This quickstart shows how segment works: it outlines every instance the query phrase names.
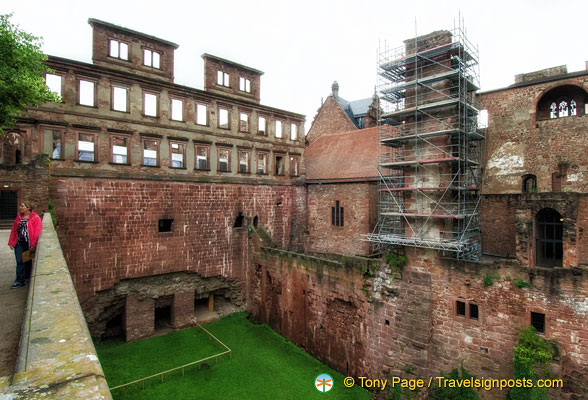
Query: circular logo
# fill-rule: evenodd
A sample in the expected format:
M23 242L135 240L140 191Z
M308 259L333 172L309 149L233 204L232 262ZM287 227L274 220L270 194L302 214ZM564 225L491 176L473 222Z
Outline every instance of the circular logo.
M333 379L330 375L326 374L322 373L324 374L321 374L315 378L315 385L316 389L320 392L327 392L331 390L333 386Z

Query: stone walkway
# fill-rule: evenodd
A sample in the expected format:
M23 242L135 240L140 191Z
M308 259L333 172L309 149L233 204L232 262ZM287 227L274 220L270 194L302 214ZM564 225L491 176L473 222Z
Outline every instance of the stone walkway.
M0 230L0 328L0 377L10 375L14 372L17 357L20 338L21 328L25 311L28 292L28 286L15 289L10 289L11 284L15 281L16 265L14 253L7 244L10 232L9 230Z

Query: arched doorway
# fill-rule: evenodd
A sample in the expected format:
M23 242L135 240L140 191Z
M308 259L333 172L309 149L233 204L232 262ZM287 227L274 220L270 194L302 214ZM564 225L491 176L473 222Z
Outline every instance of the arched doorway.
M556 210L549 208L545 208L538 212L536 218L536 265L547 267L561 267L563 259L563 218Z

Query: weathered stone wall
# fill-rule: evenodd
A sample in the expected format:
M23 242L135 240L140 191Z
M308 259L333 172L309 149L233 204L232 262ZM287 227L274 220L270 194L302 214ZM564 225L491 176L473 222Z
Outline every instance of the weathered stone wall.
M515 257L516 251L515 206L518 204L519 196L515 195L483 195L480 211L480 220L482 240L482 249L483 253L508 257Z
M320 107L306 136L306 140L311 143L323 134L331 134L352 131L358 129L338 103L333 96L329 96Z
M341 184L308 184L308 220L309 236L307 250L313 252L318 252L342 254L370 255L370 242L361 241L361 234L370 234L377 220L377 183L343 183ZM343 206L344 226L333 226L332 221L332 207L336 207L336 200L342 208Z
M0 187L4 191L17 191L17 204L23 201L33 201L36 205L35 212L42 216L44 212L48 210L49 187L48 160L46 156L38 156L30 163L23 165L12 165L0 164ZM11 217L16 217L16 214Z

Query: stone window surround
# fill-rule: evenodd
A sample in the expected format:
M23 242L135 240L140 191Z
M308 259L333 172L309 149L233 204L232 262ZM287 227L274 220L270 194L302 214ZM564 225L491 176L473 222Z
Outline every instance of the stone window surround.
M456 298L452 304L452 314L454 319L470 323L475 325L479 325L482 318L482 314L480 305L475 300L462 298ZM470 313L470 304L478 306L478 315L477 319L471 318ZM458 301L465 304L465 315L457 315L457 303Z
M107 39L107 55L106 53L107 58L111 59L128 63L130 63L132 58L131 53L131 49L132 47L128 41L124 40L122 40L113 36L108 36ZM119 56L115 57L110 54L110 45L111 41L119 42L118 43L118 48ZM121 58L120 55L120 43L128 45L127 46L127 58Z
M143 102L142 107L142 115L143 117L152 118L159 118L160 114L160 93L154 90L149 89L145 88L142 88L142 98ZM156 115L154 116L145 114L145 98L146 94L155 95L156 97Z
M45 130L51 130L60 132L61 147L60 152L60 158L52 158L52 151L49 155L51 160L65 160L65 128L62 126L47 125L43 124L38 126L38 130L41 134L40 135L43 139L43 144L42 148L45 149Z
M251 148L242 147L238 147L238 162L239 166L238 169L238 173L245 174L250 174L251 172L251 155L252 153ZM247 164L246 171L241 171L241 155L245 153L246 155L247 153Z
M141 167L158 168L161 166L160 160L161 156L161 141L162 139L160 135L156 135L142 134L141 137ZM152 141L156 142L157 146L156 153L157 151L156 165L146 165L144 161L145 141Z
M169 99L169 119L170 121L179 122L186 122L186 118L187 100L185 97L178 95L169 93L171 94L168 95ZM172 104L173 100L180 101L182 102L182 117L180 120L172 118L173 116L173 111Z
M211 143L205 143L195 142L194 145L194 152L195 150L194 161L195 163L194 170L201 171L210 171L210 155ZM206 149L206 168L198 168L198 161L197 157L198 155L198 151L199 147L201 149Z
M110 95L110 109L111 111L127 113L130 114L130 95L131 85L129 84L111 80L110 83L111 88ZM126 91L126 111L115 110L114 107L114 89L115 87L125 89Z
M76 75L76 105L84 107L98 108L97 103L98 82L99 78L82 75ZM80 103L80 97L81 91L80 89L81 81L85 81L88 82L93 83L94 87L93 93L94 97L92 106L83 104Z
M99 149L98 142L98 137L99 131L86 130L82 129L75 129L76 144L75 161L85 163L98 163L98 150ZM93 136L94 149L93 154L93 161L81 160L79 158L79 148L80 134L84 134Z
M224 144L216 144L217 150L217 172L226 173L230 173L231 171L232 145ZM227 170L221 170L220 167L220 152L222 151L227 151L228 155L227 166Z
M112 165L124 165L131 166L131 143L132 133L109 132L109 163ZM114 162L113 153L114 139L118 139L116 138L126 139L127 147L127 163L118 163Z
M186 153L187 155L187 140L183 140L176 138L168 137L169 153L169 162L170 160L169 168L176 169L187 169L186 164L187 158ZM177 144L181 146L183 146L183 150L182 167L173 167L172 161L172 146L173 144Z

